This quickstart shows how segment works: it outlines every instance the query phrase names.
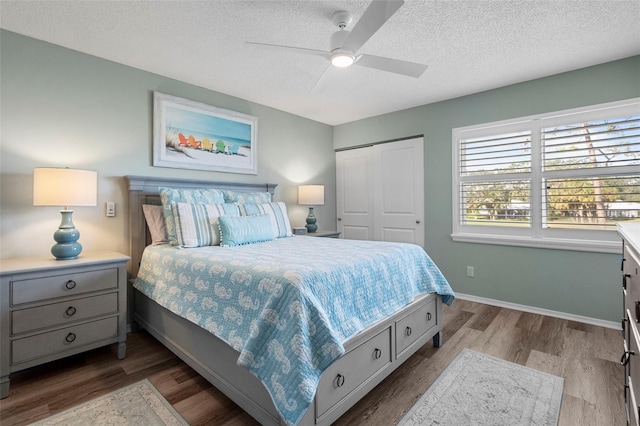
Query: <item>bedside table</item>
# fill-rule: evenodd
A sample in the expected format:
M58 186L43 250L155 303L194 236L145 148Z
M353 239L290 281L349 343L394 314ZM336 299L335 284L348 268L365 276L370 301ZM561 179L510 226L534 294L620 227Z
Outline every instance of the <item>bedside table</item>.
M0 398L5 398L9 393L9 374L34 366L109 344L118 343L118 359L126 356L126 317L127 279L126 264L130 258L117 252L96 252L83 254L76 260L58 260L48 257L0 260Z
M339 237L341 233L337 231L328 231L318 230L317 232L304 234L302 235L305 236L320 237L331 238L339 238Z

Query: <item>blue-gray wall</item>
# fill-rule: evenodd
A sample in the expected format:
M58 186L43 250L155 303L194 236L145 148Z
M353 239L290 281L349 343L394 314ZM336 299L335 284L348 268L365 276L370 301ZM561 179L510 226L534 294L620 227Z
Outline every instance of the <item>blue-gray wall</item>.
M477 124L631 98L640 96L640 56L626 59L480 93L336 126L334 130L334 145L336 149L420 134L424 134L425 146L425 208L426 248L457 292L508 302L610 321L618 321L621 317L621 300L619 255L453 242L451 238L452 226L452 128ZM475 266L475 278L467 278L466 265ZM424 78L428 80L428 70Z
M74 222L81 233L80 241L86 250L115 250L128 253L127 195L123 175L165 176L223 181L265 182L278 184L275 197L287 203L293 226L302 226L309 209L297 205L297 184L302 183L324 184L326 188L326 204L315 209L319 222L327 229L335 229L335 159L332 143L333 127L271 108L129 67L6 31L0 31L1 144L0 149L0 258L49 255L53 233L61 222L57 207L33 207L32 202L32 172L34 167L61 167L84 168L98 171L98 207L75 207ZM152 167L153 91L169 94L258 117L258 176ZM103 204L108 201L116 201L117 215L114 219L105 217Z
M0 258L49 254L53 232L61 221L57 207L32 207L32 168L44 166L67 166L99 171L98 207L77 207L73 217L86 250L110 249L128 253L127 193L122 176L126 174L183 177L218 180L279 183L275 198L287 202L293 225L303 224L307 209L296 205L298 182L325 184L326 204L314 210L324 228L335 229L335 149L418 134L425 135L426 248L458 292L612 321L620 318L620 282L617 255L459 243L451 241L451 128L640 96L640 56L460 98L333 127L250 102L5 31L0 31L0 111L1 117L0 164ZM259 117L259 172L257 176L152 167L152 91L162 92ZM116 201L119 214L114 218L104 217L104 202ZM466 278L466 264L475 266L476 278Z

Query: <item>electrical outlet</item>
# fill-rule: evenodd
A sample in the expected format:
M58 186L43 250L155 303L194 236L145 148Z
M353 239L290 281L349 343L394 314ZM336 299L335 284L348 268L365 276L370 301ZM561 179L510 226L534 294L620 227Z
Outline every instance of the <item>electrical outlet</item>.
M115 217L115 202L107 202L106 205L106 216L109 217Z
M474 267L475 266L467 266L467 277L474 277L475 272Z

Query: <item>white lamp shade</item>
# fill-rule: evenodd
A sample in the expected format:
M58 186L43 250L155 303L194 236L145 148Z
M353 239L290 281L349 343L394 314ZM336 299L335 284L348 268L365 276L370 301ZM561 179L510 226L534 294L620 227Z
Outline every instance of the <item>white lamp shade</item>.
M74 206L97 206L97 172L92 171L64 168L34 168L33 206L59 206L63 207Z
M324 185L302 185L298 187L298 196L299 204L304 205L324 205Z

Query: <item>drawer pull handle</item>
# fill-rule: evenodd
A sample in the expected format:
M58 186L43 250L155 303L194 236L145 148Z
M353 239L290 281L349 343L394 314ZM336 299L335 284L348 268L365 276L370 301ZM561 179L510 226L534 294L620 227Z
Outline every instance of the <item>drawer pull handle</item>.
M631 274L623 274L622 279L622 285L624 290L628 289L627 288L627 278L631 279Z
M65 312L66 316L71 317L76 314L77 311L75 307L71 306L67 308Z
M405 336L410 336L412 332L411 327L406 327L405 332Z
M432 315L429 311L427 314L427 321L431 321L432 317Z
M71 290L75 288L77 284L74 280L70 280L65 283L65 285L66 289Z
M74 333L70 333L65 337L65 341L68 343L71 343L75 341L76 339L76 335Z
M345 380L345 376L339 374L336 376L335 383L335 387L342 387L344 384Z
M374 359L380 359L382 355L382 351L378 348L375 348L373 354Z
M624 366L628 364L630 360L630 356L636 354L632 351L625 351L622 356L620 362L620 364Z

